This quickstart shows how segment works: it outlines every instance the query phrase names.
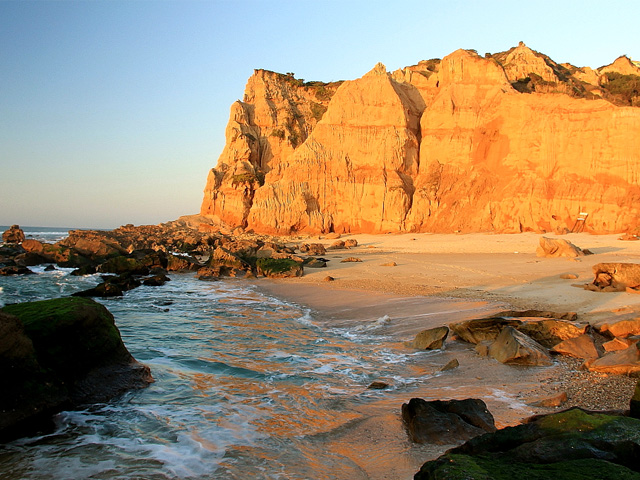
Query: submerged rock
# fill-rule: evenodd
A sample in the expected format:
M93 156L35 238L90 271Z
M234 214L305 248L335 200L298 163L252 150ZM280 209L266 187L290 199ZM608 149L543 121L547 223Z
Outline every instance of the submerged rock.
M104 402L130 389L144 387L153 381L149 368L139 363L133 358L124 345L111 313L101 304L87 298L68 297L57 299L8 305L0 310L0 363L3 373L3 393L0 397L0 439L22 436L39 427L53 414L62 410L96 402Z

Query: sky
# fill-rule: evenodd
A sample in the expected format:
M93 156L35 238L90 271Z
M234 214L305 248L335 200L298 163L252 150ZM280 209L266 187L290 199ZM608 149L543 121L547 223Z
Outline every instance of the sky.
M88 228L115 228L124 224L156 224L199 212L208 171L215 166L224 145L224 132L232 102L242 98L247 79L256 68L295 73L299 79L328 81L358 79L380 61L391 71L430 58L441 58L459 48L474 49L480 54L505 51L521 42L557 61L595 68L609 64L622 54L640 60L640 3L635 0L562 0L529 2L454 0L391 1L365 0L214 0L56 1L0 0L0 225L10 225Z

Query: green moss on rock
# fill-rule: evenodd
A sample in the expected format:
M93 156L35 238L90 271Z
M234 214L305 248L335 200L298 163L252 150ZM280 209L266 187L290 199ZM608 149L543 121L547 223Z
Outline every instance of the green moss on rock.
M303 268L299 263L292 259L286 258L282 259L268 258L261 258L256 261L256 266L259 274L269 277L289 277L302 276L303 272Z
M44 368L55 371L64 377L69 376L75 377L93 367L113 361L127 361L131 359L123 344L112 315L104 306L89 298L75 297L65 297L56 299L7 305L1 310L19 318L23 324L25 333L33 342L40 365Z

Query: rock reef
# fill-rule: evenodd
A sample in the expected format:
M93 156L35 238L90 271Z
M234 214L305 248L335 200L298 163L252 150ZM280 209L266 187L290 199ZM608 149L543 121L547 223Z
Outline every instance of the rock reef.
M390 73L380 63L358 80L325 84L298 80L292 76L257 69L246 85L244 99L232 104L225 145L216 167L209 172L200 214L225 223L271 234L347 232L356 233L414 232L560 232L572 229L580 213L589 213L583 229L595 233L631 231L638 227L640 160L640 98L632 87L640 78L640 69L625 56L596 70L558 63L521 43L508 51L482 57L472 50L458 50L440 60L430 60Z

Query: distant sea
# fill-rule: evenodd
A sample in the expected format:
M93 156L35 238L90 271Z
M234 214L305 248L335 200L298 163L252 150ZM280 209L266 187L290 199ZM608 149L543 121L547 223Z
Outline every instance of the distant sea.
M59 241L68 236L68 231L73 230L82 229L75 227L51 227L29 226L25 226L19 225L25 234L25 237L29 239L34 239L42 242L53 243ZM4 232L11 227L7 225L0 225L0 233Z

